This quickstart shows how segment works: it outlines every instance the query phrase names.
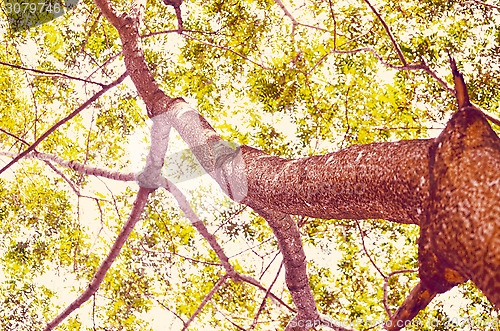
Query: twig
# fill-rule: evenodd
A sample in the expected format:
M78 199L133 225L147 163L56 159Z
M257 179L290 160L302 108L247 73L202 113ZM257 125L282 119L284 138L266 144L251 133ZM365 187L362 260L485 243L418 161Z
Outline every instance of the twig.
M49 161L45 160L42 161L45 163L56 173L65 181L66 181L71 188L77 196L80 196L80 192L79 191L73 183L60 171Z
M281 270L283 266L283 262L282 261L274 279L268 288L262 301L258 311L254 318L253 322L251 326L250 330L254 329L257 324L258 319L265 305L267 298L268 298L272 288L276 282L281 272Z
M387 33L397 53L400 60L403 64L404 66L408 66L405 58L391 31L389 27L378 12L371 4L368 0L364 0L368 5L379 20L383 26Z
M20 159L35 149L37 145L41 142L57 129L57 128L71 119L85 109L102 95L110 89L115 86L119 84L128 76L128 72L124 72L118 79L104 87L90 98L83 104L74 111L64 118L56 123L31 145L31 146L21 153L5 166L0 170L0 174L6 170Z
M329 30L319 27L301 23L295 19L295 18L287 9L281 0L274 0L274 1L283 11L287 17L289 17L292 22L292 26L293 30L291 31L295 31L296 26L303 26L305 27L314 29L325 32L330 32Z
M330 10L334 24L334 50L336 50L337 34L337 25L336 18L335 14L333 10L333 5L332 0L329 0L329 4Z
M348 96L351 86L349 86L346 92L345 100L344 104L345 112L345 118L347 127L344 136L341 146L342 147L347 138L348 135L351 128L350 128L348 112Z
M135 225L140 218L146 204L148 196L154 190L145 188L140 188L137 195L128 219L122 228L107 256L103 261L94 276L92 281L86 290L62 312L58 316L48 323L44 331L48 331L52 330L74 311L77 309L91 297L95 294L103 280L107 272L120 252L120 251L133 229Z
M183 331L187 330L190 324L197 316L202 310L205 305L211 300L213 296L224 283L227 279L228 278L228 274L224 274L216 283L211 290L204 298L201 303L196 310L185 324L182 330Z
M361 239L362 241L362 245L365 252L369 259L372 264L385 280L386 276L387 277L379 268L373 260L365 245L364 236L364 235L358 220L355 220L355 221L360 232Z
M259 281L261 281L263 277L268 270L271 266L275 260L280 254L279 249L275 254L273 258L271 260L266 268L262 271L260 276L259 277Z
M445 128L443 127L372 127L372 129L381 131L398 130L442 130Z
M475 1L467 1L463 4L477 4L481 5L495 9L500 10L500 7L495 5L489 4L482 2L474 0Z
M204 41L197 38L184 33L181 33L181 35L187 38L201 43L207 46L212 47L213 47L228 51L244 59L245 60L250 62L262 68L263 69L268 70L270 69L264 66L265 65L260 64L249 58L227 47L221 46Z
M329 55L336 53L345 54L342 52L347 52L345 51L337 51L337 47L334 44L334 50L327 53L317 61L313 67L308 71L306 75L308 75L318 67L320 63L324 61ZM342 44L338 47L339 48L348 44L356 40L361 38L371 32L371 29L366 32L351 39ZM351 51L346 51L349 52Z
M102 87L106 87L106 85L101 83L81 78L69 75L64 73L47 71L29 68L18 65L8 63L1 61L0 60L0 64L3 65L18 69L25 70L23 71L33 72L39 75L35 75L37 76L56 77L60 78L64 78L76 80L81 81L87 83L94 84L98 85Z

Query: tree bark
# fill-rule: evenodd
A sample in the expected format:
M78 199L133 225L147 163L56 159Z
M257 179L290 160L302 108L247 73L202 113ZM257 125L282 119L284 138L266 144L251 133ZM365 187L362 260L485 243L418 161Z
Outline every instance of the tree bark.
M425 307L426 300L468 279L472 279L494 305L500 306L500 142L482 114L473 107L460 108L438 139L416 140L358 145L330 154L290 160L268 155L249 146L231 148L198 112L181 100L168 96L160 89L146 63L138 31L143 4L135 4L130 14L116 14L105 0L95 1L120 34L127 70L152 117L166 112L169 122L189 146L203 167L232 199L257 208L268 221L277 237L287 238L301 247L299 231L290 231L289 217L281 214L297 214L326 219L356 219L379 218L395 222L416 224L421 226L419 245L420 277L425 298L406 305L410 309ZM288 247L285 240L280 243L288 274L291 278L297 262L301 263L299 279L287 279L300 317L317 319L315 310L309 307L309 299L305 305L298 298L312 297L305 273L305 260L300 249ZM293 296L295 289L293 284L301 284L298 288L309 293L299 296ZM414 311L403 312L404 308L399 312L403 317L413 315Z

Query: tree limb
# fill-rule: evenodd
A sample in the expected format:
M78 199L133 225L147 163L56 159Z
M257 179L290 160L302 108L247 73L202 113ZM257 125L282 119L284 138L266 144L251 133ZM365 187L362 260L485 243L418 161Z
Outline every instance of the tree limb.
M47 71L29 68L18 65L8 63L0 61L0 64L14 68L19 69L30 72L33 72L39 75L35 75L37 76L42 76L58 78L64 78L81 81L87 83L94 84L98 85L102 87L106 87L106 85L101 83L81 78L69 75L64 73Z
M0 170L0 174L6 170L20 159L35 149L37 145L45 139L52 133L60 126L70 120L86 108L96 100L110 89L115 86L121 83L127 77L128 73L124 72L118 79L111 83L107 85L98 92L96 93L78 108L61 120L59 121L43 134L28 148L17 156L10 162Z
M102 262L99 268L94 275L93 279L86 290L62 312L50 322L49 322L43 331L48 331L52 330L74 311L80 307L84 303L93 295L95 294L103 280L107 272L120 252L120 251L141 215L147 202L148 195L154 191L153 189L140 188L138 192L127 222L123 226L115 241L106 258Z
M210 291L204 298L201 303L196 310L191 316L188 321L186 321L182 330L180 331L184 331L187 330L190 324L197 316L201 311L206 304L211 300L213 296L218 290L225 282L229 276L230 275L226 274L219 278L219 279Z
M412 320L416 315L430 303L437 293L428 289L424 286L422 282L419 282L410 293L406 298L404 302L385 324L385 329L389 331L397 331L403 328L407 322Z
M283 262L285 266L285 275L286 283L298 312L297 316L291 321L285 330L309 330L315 323L321 319L309 283L306 267L306 258L301 239L300 232L296 223L290 216L260 205L251 203L248 205L267 221L278 241L279 247L283 257ZM293 324L294 321L298 323Z
M49 161L54 162L66 168L72 169L82 174L102 177L114 180L123 181L135 181L135 173L123 173L107 169L100 168L87 165L80 163L76 161L68 161L58 156L34 151L26 155L22 156L22 158L27 159L36 158L45 161ZM19 156L20 154L10 152L0 151L0 155L7 156L15 158Z
M389 27L378 12L371 4L368 0L364 0L366 4L370 7L373 12L377 17L383 26L387 33L395 49L400 60L403 64L404 66L408 66L406 60L404 56Z

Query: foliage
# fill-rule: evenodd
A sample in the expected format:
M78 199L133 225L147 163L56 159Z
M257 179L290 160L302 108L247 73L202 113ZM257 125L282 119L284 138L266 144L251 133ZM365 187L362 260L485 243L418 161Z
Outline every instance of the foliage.
M182 6L185 36L176 35L177 21L172 8L157 0L149 1L142 31L146 60L166 94L184 97L204 115L225 139L283 157L293 158L333 151L352 144L434 137L455 108L454 96L426 72L388 69L369 51L335 54L330 52L372 48L385 62L402 65L384 28L363 1L292 1L284 3L301 25L295 26L275 2L246 0L186 0ZM0 327L4 330L38 330L85 289L131 209L131 198L138 187L85 176L71 169L58 168L64 178L41 161L22 161L0 178ZM181 319L186 322L224 272L217 258L165 192L155 191L146 212L94 298L62 325L58 330L139 330L182 329ZM29 30L12 32L3 16L0 62L85 78L85 82L0 65L0 128L18 138L0 132L1 151L20 152L35 139L97 91L101 84L109 83L124 71L119 35L91 1L85 0L64 16ZM396 270L417 268L416 227L375 220L362 221L299 219L309 265L310 281L320 311L334 320L354 324L360 331L387 318L382 304L384 279L371 263L367 254L385 274ZM401 47L408 63L424 62L451 84L446 49L456 56L470 86L472 101L500 116L500 10L471 1L386 1L376 5ZM114 89L46 139L36 150L87 164L125 172L136 170L143 165L133 163L147 151L137 142L147 140L146 110L129 80L126 85ZM227 200L204 178L183 184L195 210L215 234L239 272L254 276L269 287L280 267L277 244L266 222L254 213ZM279 303L263 297L265 293L247 283L226 282L191 325L191 329L237 330L233 323L249 328L263 300L267 300L254 329L265 330L284 326L292 313ZM457 301L444 296L416 318L425 325L436 320L440 326L419 328L423 330L492 329L480 323L496 315L493 308L469 282L459 288L458 322L468 321L464 327L448 322L453 316L443 303ZM416 274L408 273L389 278L388 306L394 311L416 283ZM271 291L290 304L282 270ZM174 136L172 145L183 146Z

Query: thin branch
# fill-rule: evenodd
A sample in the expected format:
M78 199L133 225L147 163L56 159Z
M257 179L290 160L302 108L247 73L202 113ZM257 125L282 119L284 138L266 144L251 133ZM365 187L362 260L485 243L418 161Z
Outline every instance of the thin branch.
M106 274L116 258L119 254L121 249L132 231L135 225L140 218L146 204L148 196L154 190L145 188L140 188L138 192L127 222L123 226L114 243L107 256L103 261L94 276L92 281L86 290L62 312L58 316L48 323L44 331L48 331L52 330L73 312L77 309L91 297L96 293Z
M274 1L283 11L287 17L289 17L292 22L293 30L293 32L298 25L303 26L309 28L315 29L320 31L332 33L329 30L315 26L310 25L302 23L296 20L294 16L288 11L286 7L281 0L274 0Z
M327 57L332 54L352 54L360 52L370 52L385 66L392 69L401 70L412 70L425 69L422 64L411 64L404 66L397 66L385 61L380 54L377 53L374 49L367 47L362 47L364 48L359 48L351 50L333 50L323 56L315 65L309 72L315 69L319 64L321 62Z
M69 185L73 191L77 196L80 196L80 192L79 191L76 187L64 174L53 165L52 164L50 161L44 160L44 164L45 163Z
M98 15L94 21L89 29L81 48L78 54L78 56L80 52L83 52L94 29L99 20L103 13L99 12ZM90 19L92 16L94 8L89 14L88 18L85 25L85 28L87 28L87 23L89 18Z
M224 274L216 283L211 290L204 298L202 302L184 325L183 329L181 330L183 331L187 330L190 324L198 315L202 310L207 303L211 300L213 296L219 289L224 283L227 279L229 275L228 274Z
M64 118L56 123L39 138L28 148L16 157L9 163L0 170L0 174L6 170L20 159L35 149L37 145L45 139L57 129L57 128L71 119L82 111L110 89L115 86L119 84L128 76L128 72L124 72L118 79L102 88L99 92L96 93L83 104L74 111Z
M274 1L282 10L287 17L292 21L293 28L294 30L296 26L300 24L299 23L292 14L288 11L286 7L281 0L274 0Z
M35 76L41 76L59 78L64 78L81 81L87 83L94 84L98 85L102 87L106 87L106 85L101 83L81 78L69 75L64 73L58 72L54 72L41 70L29 68L18 65L8 63L1 61L0 60L0 64L3 65L8 66L13 68L35 73Z
M141 244L141 249L139 250L152 254L156 254L160 253L165 254L174 255L186 260L190 261L194 263L199 263L207 265L217 266L221 266L221 264L219 263L210 262L198 260L190 257L185 256L175 252L160 250L150 250L146 248Z
M216 307L215 306L216 311L222 315L225 319L235 327L240 330L244 331L248 331L230 319L229 317Z
M336 18L335 14L333 10L333 5L332 0L327 0L329 1L329 5L331 14L334 24L334 50L336 50L337 46L336 47L337 37L337 25Z
M441 84L443 88L454 95L455 95L455 90L450 86L441 78L437 75L436 71L432 70L423 60L420 63L408 64L404 66L397 66L390 63L384 60L381 55L376 52L373 48L367 47L343 51L341 50L333 50L326 54L310 69L308 73L315 69L326 57L332 54L352 54L360 52L370 52L378 59L380 63L389 68L397 70L423 70L433 77L437 82ZM500 123L500 121L493 118L494 121Z
M259 247L268 242L274 239L275 238L271 237L267 239L258 244L255 245L241 251L230 256L230 258L233 258L244 253L248 251L253 251L253 248L255 248Z
M179 33L179 30L162 30L164 31L159 31L151 32L147 34L141 35L141 39L146 38L152 37L157 35L166 34L175 33ZM193 32L190 30L184 30L181 32Z
M489 4L482 2L474 0L475 1L467 1L463 4L476 4L488 7L495 9L500 10L500 7L495 5Z
M255 286L261 290L267 292L267 290L265 286L264 286L258 281L252 277L245 275L240 275L241 280L246 282L247 283ZM269 296L270 297L274 300L288 309L292 312L297 313L297 310L272 293L270 293Z
M270 69L266 67L262 64L260 64L249 58L227 47L214 44L201 40L197 38L184 33L181 33L181 35L187 38L198 42L210 47L213 47L228 51L242 58L247 61L252 63L262 68L263 69L268 70Z
M383 26L387 33L397 53L400 60L403 64L405 66L407 66L407 63L401 50L392 33L389 27L378 12L371 4L368 0L364 0L368 5L379 20Z
M488 114L483 110L481 108L477 107L477 108L481 109L485 117L489 120L494 124L498 126L500 126L500 120L495 118Z
M206 35L220 35L227 36L227 34L223 34L219 31L223 29L228 26L226 26L216 31L210 31L212 32L207 31L191 30L187 29L183 29L181 33L196 33ZM162 31L157 31L146 34L140 36L141 39L146 38L148 38L157 35L175 33L179 33L179 30L164 30Z
M158 299L158 298L150 293L146 292L142 287L138 287L139 290L147 297L155 301L164 309L171 313L182 322L183 325L187 324L186 323L182 318L182 317L169 307Z
M444 80L440 78L434 70L433 70L422 60L420 64L417 65L417 69L421 69L428 73L430 75L437 81L441 84L443 88L454 95L455 95L455 89L447 84Z
M108 65L108 64L119 56L122 55L122 52L120 52L110 57L96 68L96 69L89 74L88 77L89 78L95 74L98 71L102 69L104 74L107 76L109 76L109 74L105 71L104 67Z
M378 267L373 260L365 245L364 236L363 232L359 223L356 219L356 223L361 235L362 243L363 248L371 263L382 276L384 279L383 289L384 293L383 302L384 308L390 320L392 317L392 313L389 308L387 302L387 291L389 279L393 276L400 273L412 272L416 272L416 270L410 269L406 269L394 271L387 275L384 274Z
M371 129L377 130L380 131L399 130L442 130L445 128L443 127L372 127Z
M203 237L209 244L215 252L222 264L228 275L233 279L238 280L238 275L231 264L229 263L229 259L220 245L217 241L215 236L209 232L202 220L198 216L191 207L185 196L177 187L177 186L165 178L164 178L164 183L162 186L170 192L178 202L180 208L183 212L186 217L190 220L192 224Z
M283 266L283 262L282 261L274 279L267 290L256 315L255 316L252 324L250 330L254 329L257 324L258 319L263 310L272 288L276 282L281 272L281 270Z
M266 268L262 271L260 276L259 277L259 281L261 281L263 277L268 270L271 266L275 260L280 254L279 250L277 250L274 256L271 260Z
M344 104L345 112L345 118L347 127L345 132L344 137L342 141L341 147L343 147L343 145L347 138L350 130L352 128L350 128L348 112L348 96L351 86L349 86L346 92L345 100ZM359 227L359 224L358 225Z
M364 236L364 235L359 222L360 221L356 220L355 221L360 232L361 239L362 241L362 245L366 255L367 255L369 259L372 264L385 280L386 276L387 277L379 268L373 260L365 245Z
M169 191L177 201L185 216L190 220L192 224L210 245L215 252L221 262L229 277L236 281L244 281L255 286L264 291L268 290L258 281L252 277L240 274L234 270L233 266L229 263L229 259L222 248L217 241L215 236L207 231L208 230L204 224L193 210L183 193L171 182L164 178L164 183L163 187ZM288 305L275 295L271 293L270 296L272 298L292 311L296 313L296 310Z
M19 141L28 146L30 145L27 141L13 134L8 131L1 128L0 127L0 132L4 132L3 133L12 137Z

